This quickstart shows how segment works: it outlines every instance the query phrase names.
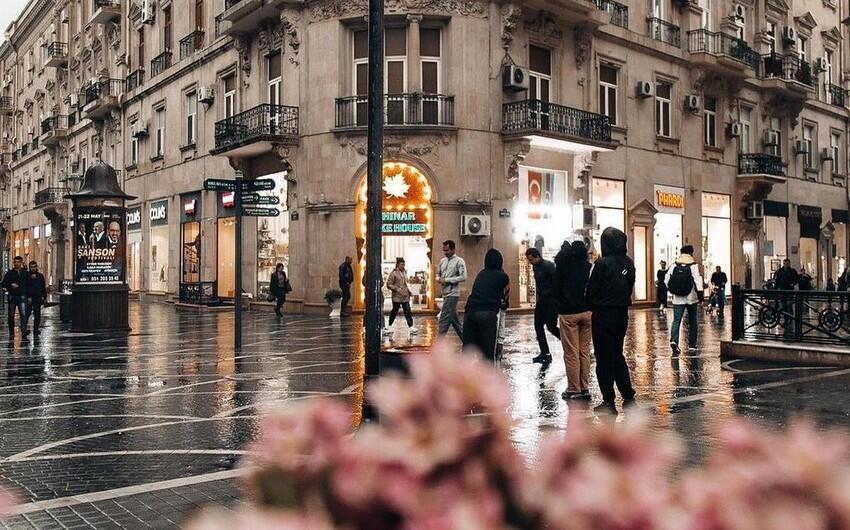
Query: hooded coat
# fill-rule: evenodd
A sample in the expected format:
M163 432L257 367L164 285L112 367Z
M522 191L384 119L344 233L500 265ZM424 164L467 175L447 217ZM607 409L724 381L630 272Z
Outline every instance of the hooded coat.
M575 241L571 243L565 241L555 259L556 268L555 281L555 292L558 303L558 313L563 315L584 313L589 310L585 293L592 266L587 258L587 249L583 241Z
M476 277L466 305L466 312L487 311L499 312L506 294L506 290L509 284L509 278L503 270L503 257L497 249L489 249L485 256L484 268Z
M627 235L620 230L609 226L603 232L601 238L601 246L602 256L593 266L587 286L586 295L587 304L592 308L603 307L626 307L631 305L631 299L636 277L634 263L627 255Z

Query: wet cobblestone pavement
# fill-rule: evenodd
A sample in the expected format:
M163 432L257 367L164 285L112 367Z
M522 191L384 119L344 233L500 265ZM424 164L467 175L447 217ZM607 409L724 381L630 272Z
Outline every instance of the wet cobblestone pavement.
M362 397L362 356L359 320L341 321L292 315L280 321L271 313L248 313L243 351L235 357L232 348L232 318L230 314L181 312L166 304L130 302L132 332L129 336L73 334L61 331L55 308L47 310L47 327L38 340L0 343L0 479L22 497L16 514L0 524L6 528L174 528L202 504L232 506L239 503L237 464L247 442L256 437L262 410L329 395L349 402L356 416ZM808 414L822 424L850 426L850 410L845 390L850 382L850 369L781 366L739 361L720 363L718 342L729 335L729 323L702 315L699 351L672 359L668 343L668 317L653 311L633 311L626 345L640 408L651 412L653 425L663 432L679 432L690 445L690 459L698 459L713 442L712 429L720 421L738 413L780 427L794 414ZM568 429L571 418L593 416L587 404L568 404L559 397L567 385L560 355L546 369L530 362L536 351L531 315L511 315L503 365L512 386L515 443L531 458L543 432ZM430 344L435 330L433 317L417 317L421 332L412 343L401 321L393 338L397 344ZM552 352L560 352L560 346L551 338Z

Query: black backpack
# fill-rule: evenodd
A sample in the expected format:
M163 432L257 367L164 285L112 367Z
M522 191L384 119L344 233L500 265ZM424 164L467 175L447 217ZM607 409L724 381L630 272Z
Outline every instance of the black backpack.
M668 285L669 292L675 295L682 296L688 296L695 287L694 279L692 274L690 265L676 264L672 272Z

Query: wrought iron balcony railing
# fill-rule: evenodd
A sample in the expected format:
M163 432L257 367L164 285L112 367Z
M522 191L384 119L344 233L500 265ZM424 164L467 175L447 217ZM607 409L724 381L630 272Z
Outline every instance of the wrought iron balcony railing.
M831 104L842 107L845 105L847 91L843 87L829 83L826 86L826 90L828 101Z
M628 29L629 25L629 12L627 6L614 0L595 0L597 8L610 14L609 22L614 25Z
M38 149L40 144L40 141L38 137L34 137L32 141L32 151L34 151Z
M103 8L120 8L120 4L119 0L93 0L93 11Z
M96 101L108 97L118 97L124 92L125 80L121 79L105 79L86 85L83 90L84 102L84 106Z
M611 122L608 116L539 100L525 100L517 102L503 104L503 122L502 129L503 133L528 133L540 131L576 137L598 142L611 142Z
M299 134L299 107L263 104L228 118L216 122L214 131L215 141L215 150L221 150L233 146L248 144L266 137L284 137L297 138Z
M53 132L59 129L68 129L68 115L56 115L47 118L41 122L41 128L42 134L45 134Z
M66 202L64 197L67 193L66 189L62 187L50 187L43 190L36 192L34 196L34 206L37 207L43 206L49 204L62 204Z
M205 32L201 29L198 29L180 40L180 61L192 55L203 48Z
M240 3L243 0L225 0L225 10L227 10Z
M52 42L47 48L47 54L48 60L56 58L63 58L67 57L68 51L68 43L60 42Z
M788 81L796 81L812 87L814 87L817 80L817 75L814 71L810 63L801 60L797 55L784 55L776 53L773 53L762 56L762 76L766 78L779 78Z
M409 94L391 94L385 95L385 125L390 126L454 126L454 96L435 94L407 93ZM353 96L336 99L336 128L366 127L368 119L367 115L368 100L367 96Z
M784 176L784 166L781 157L763 153L740 153L738 159L738 175L756 175L761 174L777 176Z
M141 86L144 82L144 69L139 68L127 76L126 81L126 90L129 92Z
M156 57L151 61L151 78L156 76L163 72L171 66L172 58L172 53L170 50L166 50Z
M724 33L710 31L703 29L688 31L688 48L690 53L707 53L713 55L721 55L730 57L752 68L758 73L762 57L743 40Z
M681 45L680 38L680 27L656 17L648 17L648 26L649 36L655 40L669 44L678 47Z

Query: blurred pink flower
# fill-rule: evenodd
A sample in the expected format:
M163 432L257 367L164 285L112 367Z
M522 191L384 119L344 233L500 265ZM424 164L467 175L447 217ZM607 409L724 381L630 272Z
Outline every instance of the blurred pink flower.
M247 508L231 511L224 509L209 509L190 519L186 526L186 530L334 530L334 526L323 518L297 512L290 512L283 510L260 508Z

